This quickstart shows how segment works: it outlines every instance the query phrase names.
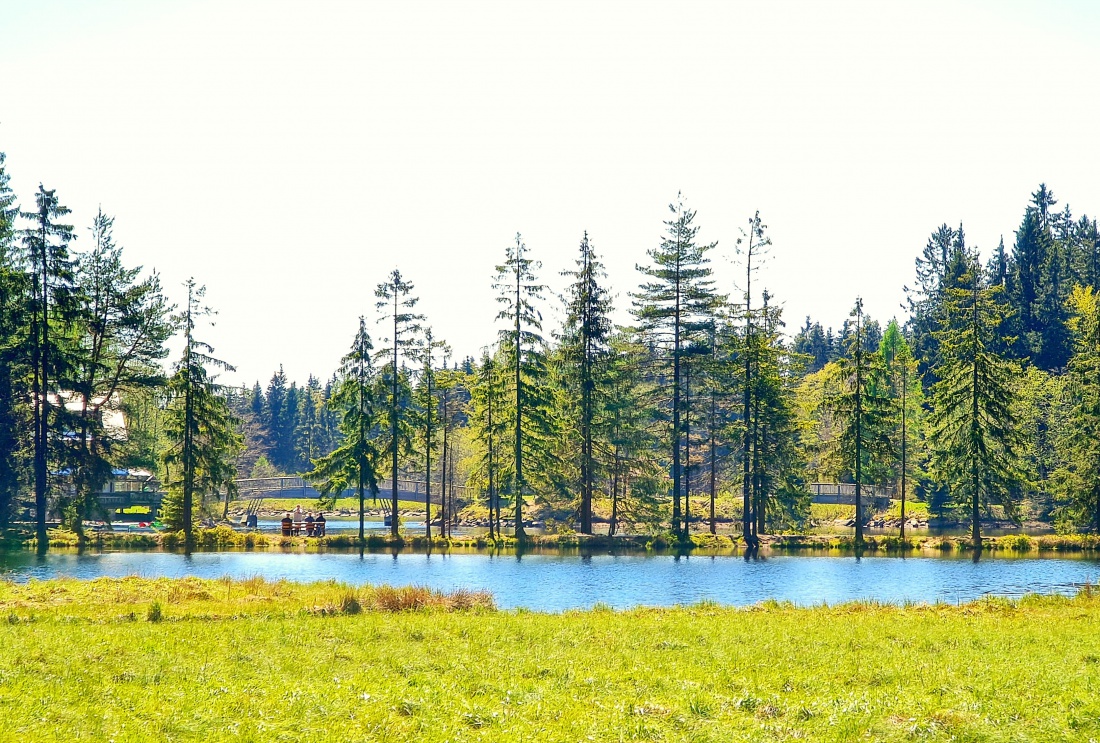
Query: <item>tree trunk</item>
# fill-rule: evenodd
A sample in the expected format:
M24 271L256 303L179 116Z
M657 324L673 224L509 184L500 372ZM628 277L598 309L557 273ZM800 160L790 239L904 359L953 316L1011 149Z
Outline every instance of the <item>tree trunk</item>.
M619 450L616 446L614 455L611 486L612 506L608 535L609 537L614 536L617 528L618 511L619 469L620 465Z
M37 550L42 555L48 550L47 522L47 465L49 393L48 376L48 310L46 230L42 223L40 233L40 261L41 273L36 275L40 301L37 308L41 314L36 323L34 354L35 418L34 460Z
M907 466L907 412L906 408L907 390L907 369L908 359L902 359L902 420L901 455L901 516L900 537L901 541L905 542L906 512Z
M515 327L515 381L516 403L515 436L515 493L514 516L514 533L517 541L522 541L525 536L523 521L523 505L524 483L522 471L522 405L523 401L521 368L522 358L521 313L521 271L517 264L516 275Z
M393 343L391 417L392 472L391 488L392 500L391 523L391 536L397 537L399 533L398 504L398 399L399 383L398 372L398 303L399 287L394 283L394 332Z

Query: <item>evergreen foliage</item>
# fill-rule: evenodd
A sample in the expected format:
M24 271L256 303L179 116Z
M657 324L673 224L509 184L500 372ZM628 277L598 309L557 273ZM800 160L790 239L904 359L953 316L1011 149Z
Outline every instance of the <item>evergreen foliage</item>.
M209 368L233 371L232 366L211 356L213 348L194 337L197 320L211 312L201 304L206 289L190 278L186 283L188 296L185 309L175 318L185 337L182 357L168 383L170 403L166 411L165 432L170 444L163 457L166 472L165 483L168 492L164 502L163 518L171 527L184 530L186 544L191 546L195 507L195 495L199 497L200 511L206 504L206 499L224 490L226 507L234 494L236 473L233 462L242 442L236 428L236 421Z
M376 304L383 322L392 323L392 337L385 339L390 345L379 350L379 356L390 361L383 371L383 380L389 392L387 404L389 421L389 447L391 459L391 535L398 536L398 490L399 456L402 452L408 453L412 450L413 426L409 418L411 410L411 393L408 376L399 364L402 356L414 356L420 341L420 323L425 317L413 311L419 298L412 294L414 285L403 278L399 270L393 269L386 282L378 285L374 294L379 300Z
M518 232L514 244L506 248L505 261L496 267L495 289L498 293L497 301L503 306L496 317L508 324L500 333L500 340L509 374L502 414L513 432L513 446L510 467L501 473L508 477L507 486L514 500L514 529L517 540L524 538L523 513L524 499L532 482L553 480L550 443L555 427L542 330L542 316L536 305L543 297L545 286L539 283L535 272L542 267L540 263L528 257L528 250Z
M839 362L841 385L830 401L837 428L835 455L851 468L852 479L855 485L855 541L857 548L863 545L863 525L865 518L862 508L862 485L873 484L871 475L877 462L889 461L893 454L893 443L889 434L894 413L892 400L889 395L885 361L878 352L869 352L865 349L863 334L863 301L858 297L850 315L856 319L848 356Z
M1019 373L1019 366L990 349L1005 319L1004 308L995 301L1001 287L983 287L981 272L975 256L970 255L967 270L962 279L963 287L949 289L945 298L944 328L936 333L943 358L940 380L932 388L932 410L930 417L933 463L938 476L948 487L956 502L970 505L972 539L976 549L981 547L980 510L994 504L1002 506L1006 515L1015 519L1016 511L1015 497L1021 481L1018 458L1021 439L1012 411L1014 395L1013 384Z
M379 441L383 406L376 373L372 365L373 345L366 328L365 318L360 317L359 328L349 353L343 357L339 380L328 405L341 416L338 426L344 440L329 454L313 461L313 468L304 476L316 484L323 498L336 498L347 489L355 489L359 502L359 539L365 539L365 497L368 490L376 502L379 491L379 475L385 452Z
M567 451L575 452L577 476L576 483L580 496L578 508L579 532L592 534L592 509L598 462L596 448L604 437L605 379L610 353L611 322L609 318L611 303L609 291L600 283L606 279L606 273L585 232L581 241L575 270L562 272L572 280L565 298L565 316L559 352L562 364L562 418L568 422L563 431Z
M30 331L27 336L31 375L36 526L37 543L41 551L48 545L46 529L50 465L53 459L55 472L61 460L56 442L58 438L51 429L51 419L61 416L63 410L58 393L71 378L72 330L80 309L79 289L76 284L74 263L69 254L69 244L74 238L72 226L57 221L71 213L68 208L60 204L55 192L40 185L36 194L35 211L20 214L30 225L21 231L24 263L28 274L30 288L26 297ZM58 428L64 429L66 423L63 419Z
M700 227L694 224L696 212L685 205L682 195L678 193L676 201L668 206L671 216L664 221L665 233L657 247L647 251L653 264L636 268L647 278L633 296L633 311L640 331L653 348L661 350L660 363L671 367L671 392L665 407L672 424L667 432L671 466L672 528L678 534L684 530L681 505L686 481L683 470L684 435L682 421L684 410L683 359L690 345L708 330L713 313L723 300L715 291L707 253L715 248L717 243L701 244L696 241Z
M1074 355L1069 359L1066 396L1068 419L1058 438L1061 462L1053 477L1055 486L1061 496L1060 519L1074 526L1090 526L1100 532L1100 295L1090 286L1075 288L1069 303L1073 313L1070 324L1074 341Z

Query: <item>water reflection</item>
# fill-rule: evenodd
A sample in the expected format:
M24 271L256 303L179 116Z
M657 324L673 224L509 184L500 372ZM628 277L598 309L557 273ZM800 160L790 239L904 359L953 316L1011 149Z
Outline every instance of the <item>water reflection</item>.
M722 556L701 557L590 554L586 557L532 553L508 555L438 553L432 554L355 551L338 553L196 552L189 556L169 553L51 553L44 558L28 553L0 554L0 572L17 581L65 576L87 579L103 576L195 576L215 578L225 575L301 581L332 579L349 583L417 584L445 590L464 588L491 590L500 606L556 611L605 603L618 608L640 605L692 604L705 599L738 606L771 599L809 605L867 599L889 602L965 601L989 594L1015 596L1030 592L1072 592L1085 583L1095 584L1100 576L1100 561L1093 559L971 557L860 557L759 555L745 560Z

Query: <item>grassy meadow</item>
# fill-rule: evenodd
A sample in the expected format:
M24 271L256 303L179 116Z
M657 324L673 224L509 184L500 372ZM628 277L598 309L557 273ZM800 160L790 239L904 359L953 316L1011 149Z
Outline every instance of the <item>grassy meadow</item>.
M0 642L6 650L0 657L0 740L189 741L499 740L836 741L1086 741L1100 738L1100 598L1087 591L1075 598L1035 597L951 606L883 606L860 604L804 609L772 603L738 610L709 604L673 609L595 610L550 614L496 611L485 594L265 581L129 579L0 584Z

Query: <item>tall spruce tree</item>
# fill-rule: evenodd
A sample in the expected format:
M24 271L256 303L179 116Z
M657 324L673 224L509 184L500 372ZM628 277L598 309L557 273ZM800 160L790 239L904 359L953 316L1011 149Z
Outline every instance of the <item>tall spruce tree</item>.
M81 534L83 521L99 511L99 505L95 498L108 478L114 461L113 448L125 440L125 431L108 429L104 421L106 411L122 411L125 396L143 394L161 387L165 381L158 364L168 353L166 343L173 331L170 316L175 309L164 296L159 276L155 272L142 280L140 267L126 268L122 261L122 248L115 244L113 234L114 220L99 210L91 228L93 249L80 260L77 278L84 304L79 323L71 390L73 436L70 456L73 487L73 497L66 514L74 530Z
M772 245L770 237L765 234L766 227L757 211L749 221L749 228L737 241L737 251L743 258L746 277L741 310L743 321L742 355L743 359L742 392L742 519L742 537L750 550L755 550L760 543L755 534L756 519L753 509L752 469L754 390L754 367L759 364L760 343L756 336L752 289L752 280Z
M1090 525L1100 534L1100 295L1091 286L1075 288L1070 300L1074 315L1071 320L1074 342L1074 353L1068 364L1068 382L1069 420L1062 430L1058 441L1062 462L1053 477L1063 503L1061 508L1066 520L1076 526Z
M270 459L281 472L286 473L288 463L283 460L286 449L285 435L286 431L285 421L286 417L288 380L281 363L278 370L274 373L267 387L264 409L265 415L264 426L266 430L266 443Z
M970 507L972 545L981 550L980 517L982 508L995 503L1001 505L1008 516L1015 517L1014 492L1019 482L1018 451L1022 439L1012 415L1013 383L1019 372L1018 365L997 355L991 348L1005 320L1005 309L997 302L998 286L984 287L976 256L970 255L962 288L949 289L945 298L945 325L938 335L943 362L939 380L932 389L931 438L933 445L933 463L942 481L948 485L954 498Z
M892 403L887 390L885 365L880 354L868 351L864 342L864 316L862 299L858 297L850 315L855 319L847 357L839 360L842 382L841 390L833 396L830 404L839 428L836 453L851 468L855 489L855 544L858 550L864 545L863 529L864 517L862 498L868 465L886 461L892 456L893 447L889 432L893 416Z
M432 484L432 455L436 444L434 438L440 420L435 367L437 354L445 358L449 353L449 348L445 342L435 339L432 327L425 327L423 331L423 342L419 348L420 359L422 364L416 398L416 403L419 410L419 422L422 429L424 457L425 489L425 516L426 536L430 543L432 537L431 528L432 514L431 510ZM493 531L490 525L490 536Z
M890 321L880 345L879 352L885 364L890 393L894 402L894 421L893 446L898 458L892 473L900 499L900 539L905 539L907 497L911 482L909 477L914 459L912 445L919 433L923 416L923 390L916 361L896 319Z
M697 244L698 226L694 224L696 212L685 205L682 195L678 193L676 201L669 205L670 217L664 222L665 233L658 246L647 251L653 265L635 267L650 280L643 282L638 292L633 294L633 312L638 322L639 330L651 340L654 346L664 351L663 361L672 367L672 384L670 404L671 425L668 444L671 456L672 492L672 528L678 535L683 533L681 502L684 481L682 452L683 446L683 357L694 336L706 330L720 298L715 292L707 253L718 243Z
M749 351L752 361L752 398L750 426L751 500L754 519L753 532L755 536L767 532L769 523L789 525L802 522L809 513L809 492L805 485L794 399L793 376L790 359L781 339L782 320L780 308L770 304L770 294L764 290L757 324L751 337L753 345Z
M167 385L171 400L166 412L165 433L170 445L164 456L168 494L164 504L164 518L171 527L184 530L186 546L193 546L193 525L195 514L195 496L199 495L201 508L207 498L225 489L227 500L233 496L235 472L233 459L241 447L240 437L236 430L236 420L210 368L234 371L232 366L211 356L213 347L195 338L197 320L212 313L202 302L206 289L189 279L185 284L188 295L185 307L175 319L183 333L184 346L181 360Z
M0 530L6 529L16 512L21 487L26 480L26 441L21 433L29 428L31 410L24 401L30 397L26 382L29 375L29 359L26 354L28 322L27 312L28 277L21 271L16 250L16 219L19 213L5 165L5 154L0 151Z
M64 386L70 372L72 327L76 321L80 307L74 264L69 255L69 243L74 239L73 228L57 221L71 212L60 203L55 192L40 185L36 197L35 211L20 214L30 225L21 231L25 265L29 274L30 291L28 312L31 325L29 337L29 356L32 368L33 442L37 546L40 552L48 549L46 521L48 507L49 475L48 461L51 454L51 398ZM59 403L57 413L64 409Z
M472 434L480 449L474 472L474 479L484 486L489 514L490 538L501 538L502 508L501 485L508 468L502 457L502 448L509 434L503 405L506 387L504 356L498 348L495 355L486 349L475 372L471 393L469 420Z
M565 298L565 318L561 341L561 353L565 368L562 375L568 401L575 401L575 414L570 418L575 422L580 446L579 457L579 532L592 534L592 510L596 476L595 442L601 420L600 411L602 404L612 325L609 316L611 301L609 291L600 283L606 279L606 273L585 232L580 244L575 269L562 272L572 280Z
M543 445L552 428L546 384L547 371L542 331L542 315L535 303L542 301L545 286L538 282L536 272L542 264L528 257L529 251L518 232L514 244L506 248L505 261L496 267L494 287L498 293L497 301L503 306L496 317L508 324L500 332L500 340L507 353L512 384L509 416L513 434L512 492L514 499L514 527L516 540L525 538L523 522L523 506L531 478L525 468L535 458L545 453Z
M385 282L378 285L375 294L382 321L388 325L392 322L392 336L384 340L390 345L379 350L379 355L389 357L389 367L384 373L388 375L389 389L388 409L390 426L391 484L391 533L395 538L398 534L398 473L399 455L403 443L407 451L411 447L412 433L408 417L410 410L408 394L401 395L402 387L408 388L408 380L399 362L402 356L414 356L419 345L420 324L424 319L423 315L413 311L419 299L413 293L414 285L403 278L399 270L394 269Z
M651 350L636 337L620 331L611 340L612 355L608 369L606 409L608 435L611 512L607 535L614 536L624 522L653 524L658 522L660 511L657 495L667 479L667 470L661 466L659 453L663 436L654 426L654 401L658 384L646 371L653 366Z
M382 405L372 363L373 345L366 328L365 319L360 317L359 328L349 353L343 357L339 378L328 404L339 416L338 430L344 437L339 446L330 453L314 461L314 468L304 476L317 486L323 498L335 499L345 490L355 488L359 503L359 540L365 540L365 494L368 489L373 499L377 500L379 489L378 480L385 453L377 441L382 418Z

